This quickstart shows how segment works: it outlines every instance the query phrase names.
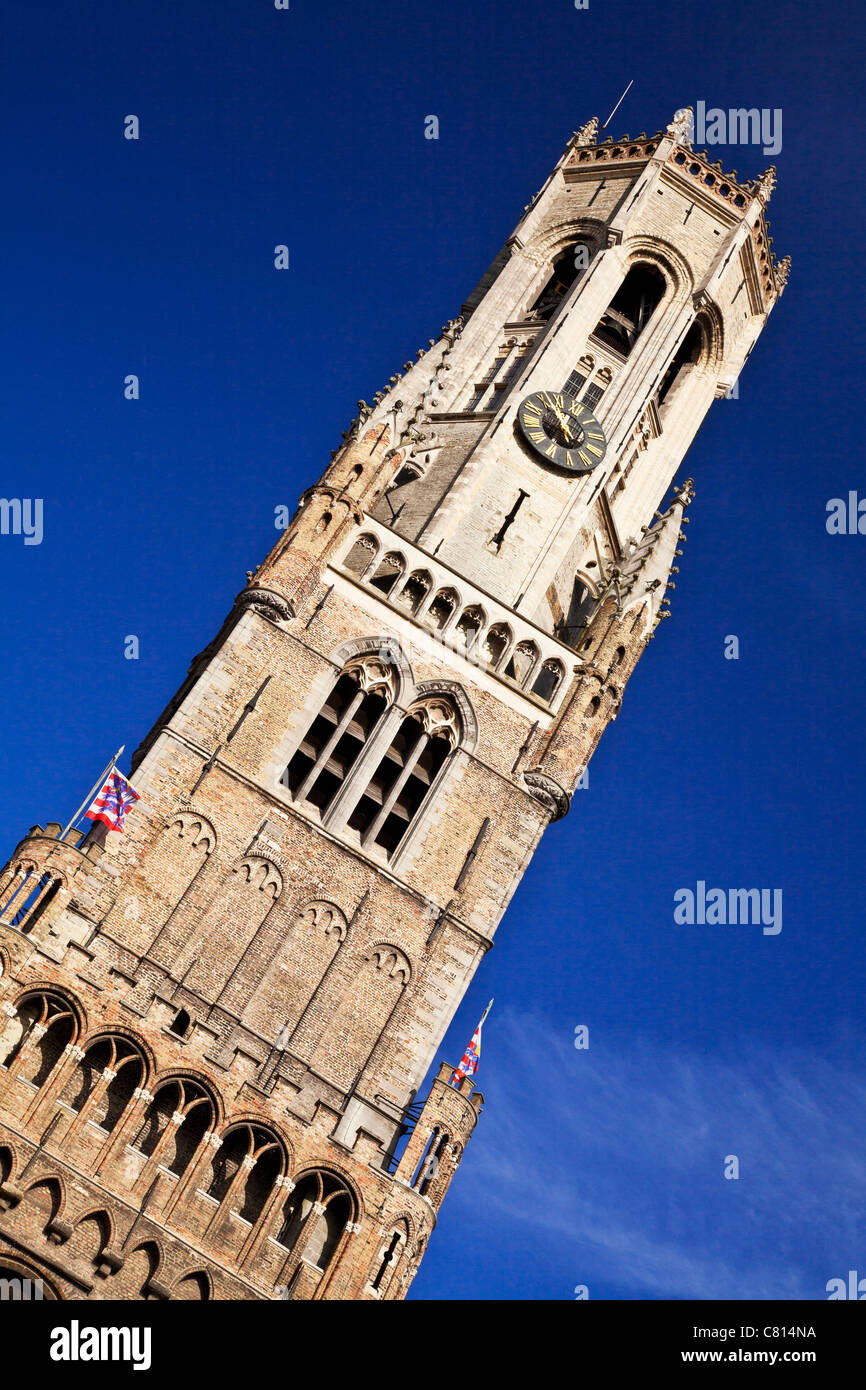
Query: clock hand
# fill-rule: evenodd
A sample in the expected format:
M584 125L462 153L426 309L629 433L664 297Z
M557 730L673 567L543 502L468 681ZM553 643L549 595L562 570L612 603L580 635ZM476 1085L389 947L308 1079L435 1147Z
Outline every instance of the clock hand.
M567 442L571 442L574 438L565 412L556 406L553 407L564 435Z

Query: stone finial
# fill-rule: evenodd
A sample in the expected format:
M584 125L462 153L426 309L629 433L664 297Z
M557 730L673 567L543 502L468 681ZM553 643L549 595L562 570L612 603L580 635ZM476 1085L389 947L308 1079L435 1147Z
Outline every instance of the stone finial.
M784 289L787 283L791 266L791 259L790 255L786 255L783 259L775 264L774 270L777 284L780 292Z
M756 182L754 188L754 192L763 199L764 203L768 203L777 182L777 173L775 165L771 165L760 177Z
M679 502L684 506L689 506L695 495L694 479L687 478L675 495L667 514L670 515L674 505ZM689 518L683 518L687 522Z
M599 123L597 117L592 117L574 133L575 137L575 144L579 146L585 146L596 143Z
M693 108L689 106L676 111L672 120L666 129L666 133L674 138L678 143L691 149L694 132L694 117Z

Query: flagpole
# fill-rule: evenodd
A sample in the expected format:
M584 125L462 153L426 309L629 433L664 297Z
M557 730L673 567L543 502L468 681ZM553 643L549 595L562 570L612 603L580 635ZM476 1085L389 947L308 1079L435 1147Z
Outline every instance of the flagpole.
M448 1084L459 1087L464 1077L471 1073L467 1072L461 1073L460 1069L466 1061L471 1047L477 1037L478 1041L478 1048L475 1054L475 1064L472 1069L473 1073L477 1068L477 1063L480 1052L482 1027L492 1008L495 999L491 998L473 1034L469 1047L457 1067L452 1073Z
M96 793L102 786L125 748L123 744L117 751L101 776L75 814L58 836L58 840L63 841L66 835L91 803Z
M601 132L606 129L630 89L633 84L634 79L632 79L623 93L607 120L601 128Z

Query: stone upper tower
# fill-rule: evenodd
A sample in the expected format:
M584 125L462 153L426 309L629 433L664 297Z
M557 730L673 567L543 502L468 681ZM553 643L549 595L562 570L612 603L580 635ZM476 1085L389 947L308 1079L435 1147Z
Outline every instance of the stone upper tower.
M443 1062L427 1096L416 1093L546 826L568 812L571 793L664 611L691 483L670 487L709 404L730 390L788 276L770 254L765 211L775 174L744 185L690 149L682 114L663 132L596 144L596 121L579 131L457 318L360 413L327 467L132 760L140 800L123 835L32 827L0 876L0 1273L39 1275L49 1295L62 1298L395 1299L405 1295L482 1105L471 1081L449 1085L453 1062Z

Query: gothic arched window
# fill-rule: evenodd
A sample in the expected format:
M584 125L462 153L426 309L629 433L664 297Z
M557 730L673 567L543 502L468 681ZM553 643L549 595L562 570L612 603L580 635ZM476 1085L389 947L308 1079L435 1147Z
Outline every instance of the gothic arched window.
M504 669L504 674L523 688L527 685L534 672L540 656L539 649L533 641L524 640L517 644Z
M666 288L665 278L657 268L647 263L639 263L631 267L607 310L603 315L595 329L593 336L601 343L611 347L623 356L628 356L639 336L648 323Z
M551 318L577 277L588 265L589 253L585 243L578 242L562 251L555 260L548 280L530 308L529 317L546 321Z
M343 568L358 578L362 577L371 566L379 549L378 541L372 535L364 534L357 539L351 548L343 562Z
M624 646L618 646L616 649L607 672L607 679L609 679L613 673L621 663L625 656L625 650Z
M88 1120L109 1132L115 1128L131 1099L136 1088L142 1084L145 1072L144 1060L135 1047L123 1038L108 1036L91 1042L66 1085L60 1099L78 1113L86 1111Z
M168 1080L157 1091L148 1106L143 1122L131 1146L150 1158L152 1164L160 1164L178 1176L183 1174L208 1129L212 1128L215 1115L213 1102L201 1085L185 1077Z
M406 609L412 614L416 614L432 584L431 576L425 571L416 571L411 574L394 600L395 606Z
M484 658L493 669L497 668L513 639L511 631L506 623L498 623L489 629L484 640L483 648Z
M670 363L662 379L657 396L657 404L661 408L670 393L684 375L702 358L706 345L704 329L700 321L695 320Z
M49 869L39 875L35 869L20 870L14 882L14 889L6 900L2 915L13 926L23 931L30 932L42 914L58 893L62 885L62 879Z
M422 620L429 626L438 632L444 630L454 614L458 601L458 596L453 589L444 589L437 592Z
M284 1222L276 1238L278 1243L309 1263L324 1271L328 1267L347 1224L354 1220L355 1212L355 1201L345 1183L334 1174L318 1170L306 1175L295 1187L284 1207Z
M395 852L418 813L446 761L458 742L456 714L449 700L429 698L418 702L410 708L368 783L349 819L349 826L359 832L363 844L382 846L390 856Z
M370 585L385 594L389 594L405 570L405 559L399 552L391 552L382 559L369 581Z
M483 629L486 621L483 610L477 605L471 605L465 609L459 618L453 630L457 634L460 644L471 654L480 633Z
M555 659L549 659L543 662L532 686L532 693L546 702L550 702L556 693L564 676L564 668L561 662Z
M2 1034L3 1041L0 1045L0 1063L4 1063L8 1069L14 1068L17 1076L39 1090L47 1081L67 1046L73 1042L77 1031L77 1022L70 1006L62 996L46 993L32 996L21 1003L15 1016L9 1020Z
M288 765L282 780L288 787L294 800L309 802L323 814L330 806L394 697L394 669L389 665L373 659L353 661L339 676L322 708L314 719Z
M224 1138L212 1162L211 1181L206 1193L222 1204L226 1204L243 1219L253 1224L258 1219L283 1167L282 1149L276 1137L267 1130L256 1125L242 1124L232 1129Z

